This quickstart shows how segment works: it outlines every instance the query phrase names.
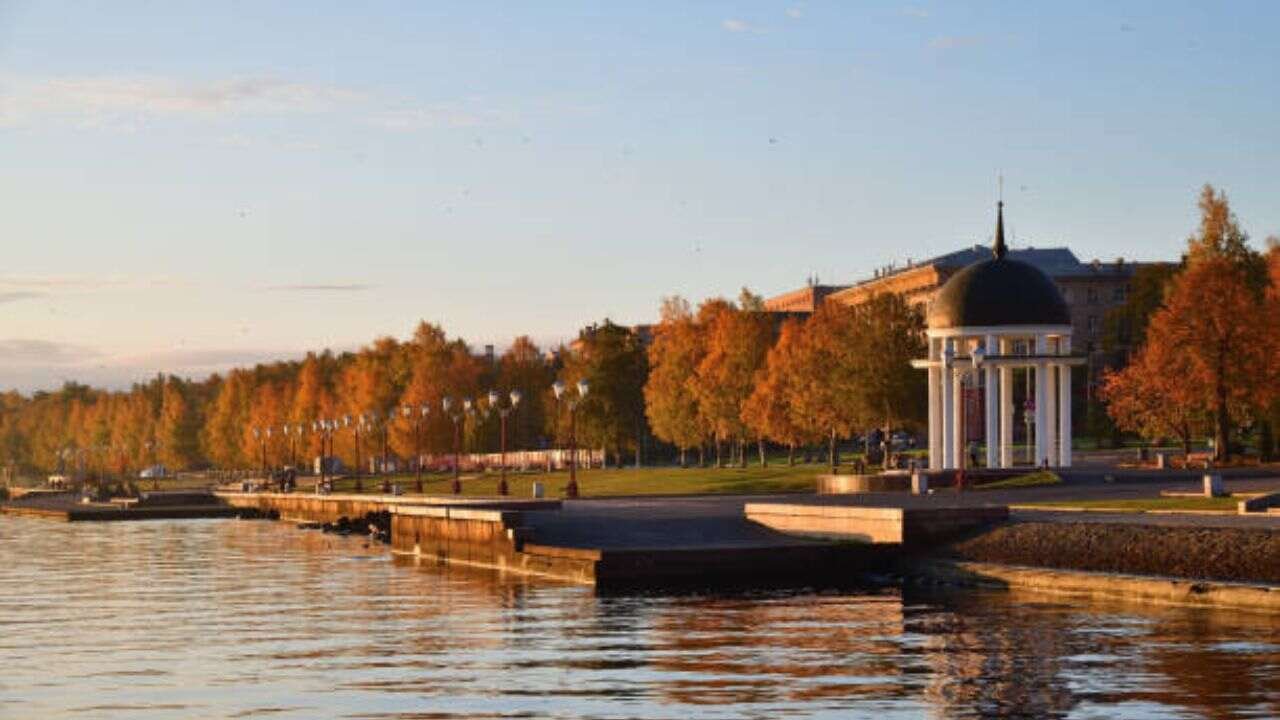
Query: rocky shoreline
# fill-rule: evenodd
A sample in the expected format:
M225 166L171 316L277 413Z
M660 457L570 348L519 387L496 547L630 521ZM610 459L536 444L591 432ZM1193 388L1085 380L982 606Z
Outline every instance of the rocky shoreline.
M1205 527L1176 527L1103 523L1015 522L998 525L940 548L936 556L945 560L1132 575L1161 576L1171 578L1280 585L1280 532L1269 529Z

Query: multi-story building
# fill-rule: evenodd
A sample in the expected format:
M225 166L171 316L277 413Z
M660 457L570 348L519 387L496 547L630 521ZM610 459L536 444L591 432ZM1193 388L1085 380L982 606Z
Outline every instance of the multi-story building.
M1109 310L1125 302L1133 273L1141 264L1118 259L1113 262L1081 262L1069 248L1028 248L1009 250L1009 256L1037 267L1057 283L1070 309L1074 335L1078 349L1093 352L1100 350L1105 318ZM770 311L796 313L812 312L824 301L855 305L865 302L875 295L887 293L900 294L922 310L952 274L973 263L990 257L990 247L976 245L920 262L909 262L903 266L891 266L875 271L872 277L848 286L813 285L769 298L765 304Z

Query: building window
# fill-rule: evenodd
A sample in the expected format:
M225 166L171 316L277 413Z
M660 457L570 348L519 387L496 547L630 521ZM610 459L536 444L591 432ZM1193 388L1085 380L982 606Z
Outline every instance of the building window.
M1113 301L1116 303L1121 303L1125 302L1127 294L1127 288L1123 285L1117 285L1113 290Z
M1097 316L1090 315L1087 319L1087 330L1089 335L1093 336L1097 334L1099 327L1099 320Z
M1087 304L1097 304L1099 299L1098 291L1096 287L1091 286L1087 288Z

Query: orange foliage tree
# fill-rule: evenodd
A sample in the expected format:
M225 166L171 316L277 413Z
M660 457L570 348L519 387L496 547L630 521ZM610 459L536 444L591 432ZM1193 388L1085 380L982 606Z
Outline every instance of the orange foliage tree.
M1247 235L1240 229L1225 196L1206 185L1199 201L1202 217L1198 233L1189 239L1185 269L1171 280L1163 305L1151 318L1144 345L1125 370L1107 378L1106 392L1110 413L1120 427L1150 434L1154 428L1188 426L1178 418L1206 413L1211 420L1216 460L1229 459L1235 427L1253 419L1276 397L1277 349L1280 344L1280 306L1269 286L1265 261L1247 245Z

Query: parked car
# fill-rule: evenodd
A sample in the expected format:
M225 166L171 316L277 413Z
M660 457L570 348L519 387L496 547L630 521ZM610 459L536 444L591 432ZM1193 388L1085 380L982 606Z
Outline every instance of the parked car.
M139 477L147 479L158 478L163 478L168 475L167 470L162 464L157 464L143 469L139 472Z

